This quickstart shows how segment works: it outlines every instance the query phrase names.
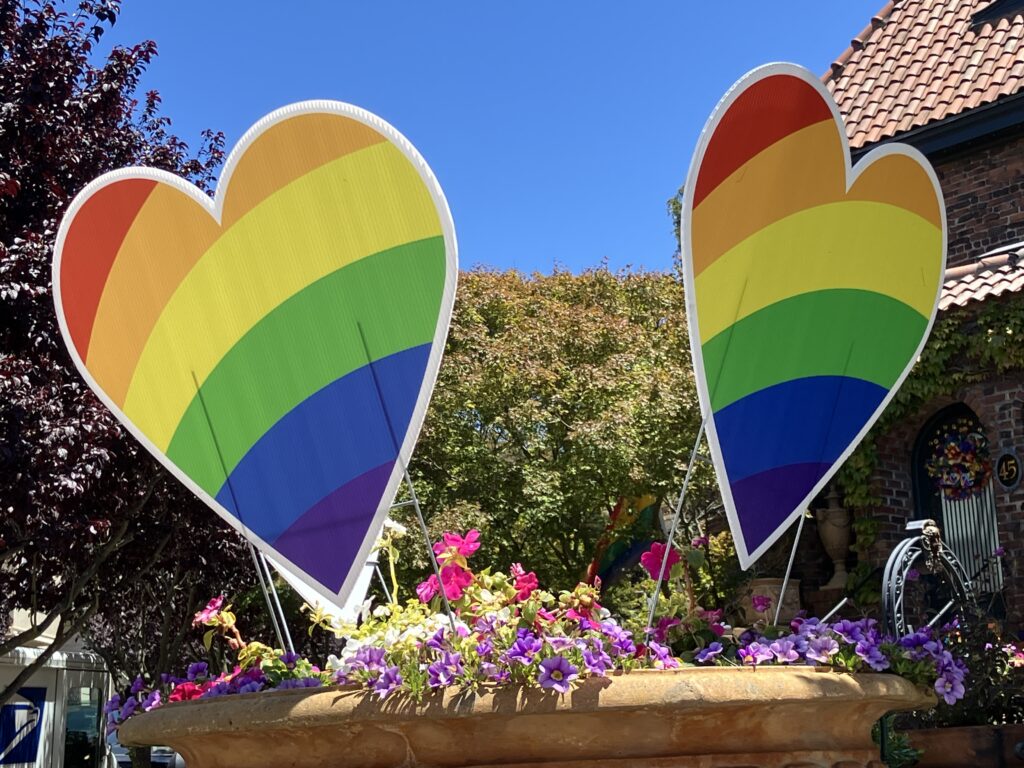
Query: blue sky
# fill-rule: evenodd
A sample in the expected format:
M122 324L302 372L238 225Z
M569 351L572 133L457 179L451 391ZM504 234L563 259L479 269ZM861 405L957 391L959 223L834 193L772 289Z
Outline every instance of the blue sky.
M205 126L225 131L229 148L259 117L287 103L314 98L344 100L381 115L416 144L440 180L453 212L463 264L548 272L556 265L578 271L605 261L614 268L670 269L674 242L664 204L684 179L700 131L713 106L735 80L756 65L778 60L793 61L821 74L883 5L883 0L737 2L557 0L498 3L485 0L355 0L283 2L206 0L125 0L121 19L106 40L127 43L149 38L157 42L160 54L142 84L160 91L176 132L191 143Z

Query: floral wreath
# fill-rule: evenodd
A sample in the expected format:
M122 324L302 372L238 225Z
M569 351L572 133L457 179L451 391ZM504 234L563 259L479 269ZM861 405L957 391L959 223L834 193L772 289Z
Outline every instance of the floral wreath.
M962 500L971 496L988 483L992 473L992 466L988 449L988 441L977 422L961 416L937 432L930 442L931 455L925 465L928 475L933 479L945 498L951 500Z

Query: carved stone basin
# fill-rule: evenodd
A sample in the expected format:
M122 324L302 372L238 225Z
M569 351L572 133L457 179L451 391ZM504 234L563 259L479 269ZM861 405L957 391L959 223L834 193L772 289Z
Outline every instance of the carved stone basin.
M806 667L714 668L643 671L589 679L564 697L537 688L501 687L474 693L437 693L418 705L396 694L383 702L349 686L231 696L169 705L131 719L119 729L120 742L133 746L167 744L180 753L190 768L391 767L560 766L567 768L855 768L882 765L870 735L872 724L887 711L931 708L936 698L897 676L882 674L849 675Z

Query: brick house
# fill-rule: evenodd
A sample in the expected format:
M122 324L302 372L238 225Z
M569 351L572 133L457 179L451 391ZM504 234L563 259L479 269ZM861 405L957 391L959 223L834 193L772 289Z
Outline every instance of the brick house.
M1024 303L1024 0L897 0L886 4L823 76L845 118L854 159L893 139L921 149L934 165L944 193L948 228L948 265L939 313L978 313L995 303ZM953 540L969 573L998 546L1007 550L1000 566L991 566L976 579L982 591L994 593L997 611L1004 611L1011 627L1024 626L1024 482L1010 491L995 477L989 487L964 502L944 500L924 469L929 440L955 419L975 420L988 436L992 458L1011 451L1024 458L1024 372L1016 369L935 398L878 438L872 490L883 502L873 513L882 525L869 557L874 565L882 565L910 519L940 517L947 541ZM805 600L813 610L827 610L835 596L814 590L829 574L814 540L802 543ZM1024 344L1020 335L1006 338L1009 344Z

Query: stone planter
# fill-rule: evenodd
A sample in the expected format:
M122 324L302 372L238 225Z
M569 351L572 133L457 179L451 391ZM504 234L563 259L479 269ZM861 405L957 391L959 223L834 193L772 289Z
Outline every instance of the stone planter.
M1024 765L1024 725L974 726L915 730L906 732L912 746L923 751L921 759L917 764L917 768L962 768L967 765L973 768L999 768Z
M307 689L235 696L169 705L128 720L118 735L125 745L167 744L180 753L190 768L388 767L559 766L566 768L632 767L641 768L833 768L882 767L870 735L871 725L886 711L932 707L935 698L892 674L847 675L808 667L745 669L720 667L638 672L606 678L591 678L565 697L535 688L504 687L473 694L444 693L428 697L420 706L399 695L383 702L350 688Z

